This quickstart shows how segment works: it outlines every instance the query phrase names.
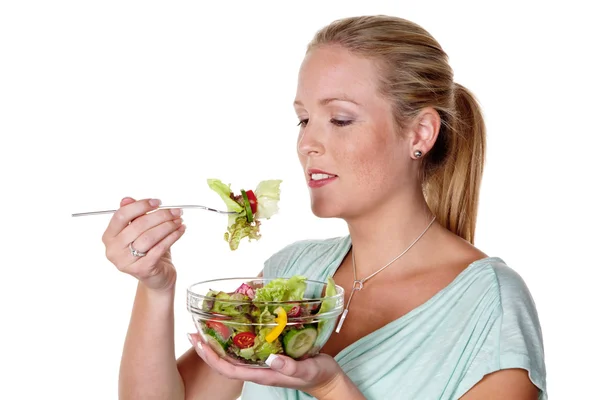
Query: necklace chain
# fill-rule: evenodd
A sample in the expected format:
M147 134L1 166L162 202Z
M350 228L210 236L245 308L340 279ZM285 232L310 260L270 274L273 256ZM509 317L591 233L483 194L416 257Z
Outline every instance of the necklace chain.
M336 333L339 333L346 318L349 311L349 307L353 296L355 292L363 289L365 282L372 278L379 273L388 267L397 260L409 251L424 235L429 229L432 225L436 219L435 215L434 217L422 233L401 253L381 268L370 275L360 280L357 277L355 262L354 250L352 246L352 264L354 276L354 280L352 290L345 308L336 329Z

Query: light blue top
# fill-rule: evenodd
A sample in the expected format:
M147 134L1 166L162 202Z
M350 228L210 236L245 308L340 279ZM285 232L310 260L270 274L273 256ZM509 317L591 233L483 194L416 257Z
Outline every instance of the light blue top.
M539 399L546 400L546 374L541 330L534 302L522 278L499 258L489 257L472 263L448 285L421 306L343 349L334 359L368 399L458 399L487 374L501 369L520 368L527 370L531 380L540 390ZM350 236L340 238L300 241L287 246L266 261L263 273L266 278L286 277L301 273L311 279L325 281L328 276L332 277L351 247ZM296 390L264 386L245 382L241 400L294 399L313 399L313 397ZM330 340L336 340L334 332Z

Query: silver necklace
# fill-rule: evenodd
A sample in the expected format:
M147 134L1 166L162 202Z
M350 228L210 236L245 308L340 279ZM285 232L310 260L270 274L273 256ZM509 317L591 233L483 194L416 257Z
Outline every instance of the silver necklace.
M367 277L360 280L357 278L355 262L354 251L352 246L352 263L354 275L354 280L352 290L345 308L336 329L336 333L339 333L346 318L349 311L349 307L352 299L355 292L363 289L364 283L382 271L409 251L422 237L428 230L432 225L436 219L435 215L429 224L421 234L401 253L381 268Z

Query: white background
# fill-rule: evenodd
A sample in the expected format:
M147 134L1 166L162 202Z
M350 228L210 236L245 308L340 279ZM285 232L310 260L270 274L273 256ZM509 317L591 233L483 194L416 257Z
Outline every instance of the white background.
M449 53L456 80L475 92L483 106L489 131L487 164L483 184L476 243L487 254L499 256L524 277L536 301L544 334L550 398L555 399L588 398L594 394L599 371L598 318L598 199L591 194L598 185L598 48L598 16L583 2L571 1L558 5L528 2L370 2L225 2L200 6L200 2L110 1L5 1L0 7L0 95L2 246L0 357L0 399L116 399L117 370L135 288L135 279L120 273L105 259L101 237L109 216L71 218L71 213L117 207L122 196L161 198L164 204L197 203L220 207L222 201L206 186L206 178L221 178L235 189L253 187L262 179L283 179L281 213L263 225L263 238L232 253L222 239L226 217L201 211L186 211L187 234L172 249L179 273L176 314L176 348L178 355L188 347L186 333L194 329L185 307L185 287L196 280L257 274L267 256L294 240L347 234L341 221L314 218L295 151L297 120L292 107L298 69L307 43L317 29L335 19L351 15L387 13L413 20L428 29Z

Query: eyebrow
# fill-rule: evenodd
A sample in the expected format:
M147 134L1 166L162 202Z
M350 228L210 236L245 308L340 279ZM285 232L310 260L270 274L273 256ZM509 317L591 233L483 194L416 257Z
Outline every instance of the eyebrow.
M360 106L361 105L357 102L349 98L349 97L344 96L342 97L333 97L321 99L319 102L320 105L326 105L334 101L338 101L349 102L354 104L358 106ZM302 102L298 100L295 100L293 104L303 106Z

